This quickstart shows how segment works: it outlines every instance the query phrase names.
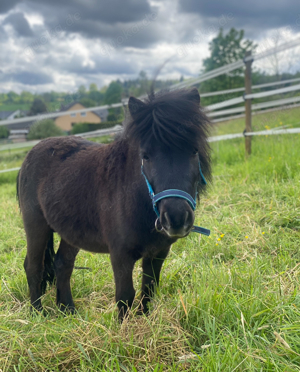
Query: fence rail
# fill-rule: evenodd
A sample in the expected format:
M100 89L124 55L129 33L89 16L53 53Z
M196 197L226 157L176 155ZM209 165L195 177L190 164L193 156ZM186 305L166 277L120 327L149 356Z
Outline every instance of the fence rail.
M216 142L224 140L228 140L238 138L257 136L266 135L274 135L289 134L293 134L300 133L300 128L292 128L288 129L278 127L280 128L276 128L268 130L254 132L242 133L231 134L216 136L212 136L208 138L208 142ZM15 168L0 170L0 174L14 171L18 171L21 167L17 167ZM28 142L28 147L33 145L33 144ZM31 141L37 143L41 141ZM117 132L120 132L120 129L118 129ZM97 132L99 131L94 131Z

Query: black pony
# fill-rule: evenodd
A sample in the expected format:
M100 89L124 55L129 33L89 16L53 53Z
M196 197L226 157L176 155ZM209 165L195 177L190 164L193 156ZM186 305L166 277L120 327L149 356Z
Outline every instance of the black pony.
M201 176L210 178L210 167L209 146L207 140L209 121L200 108L200 97L196 88L153 94L145 103L131 96L128 104L129 112L123 133L117 140L108 145L101 145L75 137L50 138L42 141L29 152L19 172L17 184L19 202L27 238L27 254L24 264L30 291L31 303L35 309L41 310L41 296L45 291L47 282L52 282L56 276L57 302L62 310L74 311L74 304L71 293L70 280L76 256L80 248L89 251L110 254L115 280L119 316L122 320L128 308L132 305L135 295L132 278L132 273L135 262L142 258L143 273L141 310L147 313L147 304L153 294L154 286L158 284L161 268L172 244L179 238L186 236L193 227L194 213L191 203L185 198L168 196L156 203L159 219L153 209L145 177L156 194L172 188L180 190L194 197L204 189L205 185L201 180ZM62 239L56 255L53 248L53 232L57 232ZM140 169L143 162L143 175Z

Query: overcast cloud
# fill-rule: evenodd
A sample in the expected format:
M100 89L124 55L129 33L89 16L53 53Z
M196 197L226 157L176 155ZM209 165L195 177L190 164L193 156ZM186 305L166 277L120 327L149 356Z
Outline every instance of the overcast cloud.
M276 0L265 2L258 0L243 3L238 0L212 1L196 0L99 0L51 0L0 0L0 91L8 91L12 89L16 91L29 90L33 92L53 90L66 91L75 91L81 83L87 85L94 82L100 87L117 78L124 79L135 78L143 68L150 77L157 67L168 58L173 57L160 74L162 78L179 78L182 74L186 77L198 75L202 68L202 60L209 55L208 43L217 33L221 26L226 30L231 28L244 29L247 37L257 41L261 50L300 37L300 13L299 0ZM298 48L281 57L280 68L292 72L299 69ZM271 71L275 62L270 59L259 63L256 67Z

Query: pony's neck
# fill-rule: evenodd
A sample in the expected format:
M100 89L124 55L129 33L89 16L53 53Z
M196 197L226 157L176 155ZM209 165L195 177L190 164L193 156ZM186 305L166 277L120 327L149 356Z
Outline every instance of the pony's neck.
M141 167L141 163L139 153L139 149L137 145L129 141L125 138L120 138L122 139L117 140L110 145L109 146L109 155L107 158L111 168L115 170L118 169L118 175L122 177L129 176L135 179L140 172Z

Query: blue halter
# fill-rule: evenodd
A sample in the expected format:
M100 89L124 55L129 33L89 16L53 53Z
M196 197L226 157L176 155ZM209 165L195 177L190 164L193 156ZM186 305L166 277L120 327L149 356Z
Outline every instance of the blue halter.
M142 162L141 172L145 179L147 185L153 208L159 220L160 216L159 211L157 207L157 202L165 198L171 197L175 197L185 199L190 205L194 212L195 208L196 210L196 205L197 191L194 199L191 195L184 191L176 189L171 189L165 190L157 194L154 193L153 189L146 176L143 168L143 164ZM210 230L197 226L193 226L190 232L196 232L208 236L210 235ZM202 182L205 186L207 183L201 169L200 162L199 158L199 170Z

